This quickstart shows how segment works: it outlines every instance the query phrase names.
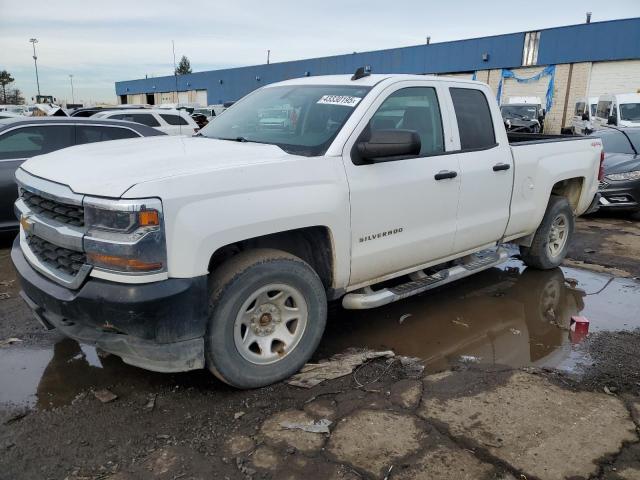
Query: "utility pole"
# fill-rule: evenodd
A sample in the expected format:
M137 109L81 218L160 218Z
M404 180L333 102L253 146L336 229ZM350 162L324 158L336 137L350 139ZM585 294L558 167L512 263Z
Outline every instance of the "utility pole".
M270 50L268 50L267 53L267 64L270 64Z
M40 91L38 74L37 61L37 57L36 53L35 44L39 42L36 38L32 38L28 41L33 44L33 56L35 67L37 86L38 97L39 95L40 97Z
M75 104L74 90L73 83L73 75L71 74L69 74L70 81L71 85L72 101L73 104Z

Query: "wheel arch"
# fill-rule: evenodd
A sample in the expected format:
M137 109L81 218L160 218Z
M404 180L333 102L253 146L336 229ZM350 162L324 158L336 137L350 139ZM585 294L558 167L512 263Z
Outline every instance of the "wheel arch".
M334 291L336 261L334 240L330 228L325 226L310 226L243 239L219 247L209 256L208 269L209 274L213 272L226 261L241 252L254 249L269 248L283 251L298 257L310 265L318 275L328 292Z
M553 185L549 199L550 201L552 196L561 196L567 199L572 209L575 213L578 208L584 187L585 179L584 177L573 177L558 181Z

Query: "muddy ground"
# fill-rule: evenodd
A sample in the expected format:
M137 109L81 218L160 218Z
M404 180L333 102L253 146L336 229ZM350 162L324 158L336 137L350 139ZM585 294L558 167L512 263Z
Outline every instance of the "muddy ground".
M0 251L0 341L14 337L20 340L0 347L0 479L237 479L250 478L361 479L546 479L579 478L640 479L640 282L640 223L622 218L592 217L579 220L577 235L566 267L548 272L527 271L516 257L501 267L414 298L371 311L347 312L334 305L316 361L352 348L394 351L397 355L419 357L424 370L404 366L398 357L381 358L362 365L353 374L307 389L281 384L251 391L234 391L204 372L156 374L125 365L118 359L41 329L17 295L6 238ZM294 424L311 425L313 421L327 420L329 433L312 433L282 426ZM570 322L576 315L589 319L588 333ZM104 404L95 396L109 393L118 397Z

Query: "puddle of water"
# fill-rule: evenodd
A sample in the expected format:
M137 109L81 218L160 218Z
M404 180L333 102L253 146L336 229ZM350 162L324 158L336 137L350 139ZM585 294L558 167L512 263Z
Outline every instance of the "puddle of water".
M94 347L79 344L70 338L62 338L52 346L22 347L18 344L0 350L0 406L15 407L22 406L46 409L71 403L77 395L91 388L97 389L120 383L132 383L146 389L149 383L160 382L171 382L174 377L145 371L125 364L118 358L112 355L101 357Z
M349 347L364 347L374 349L390 349L401 355L415 356L424 359L427 371L434 372L446 368L464 356L473 357L481 363L514 366L543 366L571 370L588 359L575 347L585 336L570 329L572 316L583 316L590 320L589 332L632 329L640 327L640 283L630 279L616 278L573 268L539 271L524 268L521 262L512 260L499 268L492 269L433 291L377 309L362 311L341 311L337 318L331 319L317 358L340 352Z
M419 357L425 360L427 371L439 371L466 356L478 357L482 363L499 364L517 367L532 365L571 369L587 359L574 346L582 337L569 330L571 316L584 315L590 320L590 331L634 329L640 325L640 283L572 268L550 271L525 270L521 262L511 261L501 268L492 269L456 283L377 309L362 311L339 310L331 314L326 333L315 358L323 358L351 347L394 350L397 354ZM0 408L18 405L45 409L70 403L79 393L114 385L123 386L139 391L154 391L158 385L185 384L203 389L220 388L206 371L181 374L158 374L126 365L116 356L100 357L94 348L80 345L71 339L63 339L49 347L25 347L18 345L0 349Z

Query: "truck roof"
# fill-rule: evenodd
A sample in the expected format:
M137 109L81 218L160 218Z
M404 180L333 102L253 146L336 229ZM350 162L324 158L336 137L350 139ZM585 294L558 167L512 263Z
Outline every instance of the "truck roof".
M372 74L356 80L351 80L352 76L350 73L345 75L328 75L304 77L288 80L267 85L266 87L289 85L338 85L373 86L387 79L406 80L452 81L475 84L482 83L468 79L462 79L455 77L438 76L428 75L394 74Z

